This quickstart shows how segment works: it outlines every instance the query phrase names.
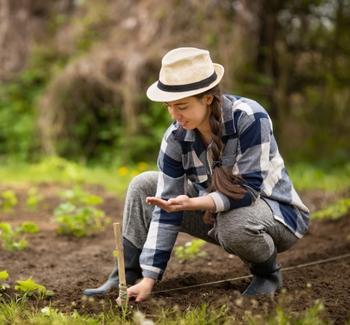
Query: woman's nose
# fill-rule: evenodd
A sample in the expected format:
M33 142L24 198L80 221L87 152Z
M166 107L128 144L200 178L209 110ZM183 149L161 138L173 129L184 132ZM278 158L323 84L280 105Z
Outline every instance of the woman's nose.
M169 107L169 112L172 118L176 120L178 120L180 117L180 115L178 111L174 108Z

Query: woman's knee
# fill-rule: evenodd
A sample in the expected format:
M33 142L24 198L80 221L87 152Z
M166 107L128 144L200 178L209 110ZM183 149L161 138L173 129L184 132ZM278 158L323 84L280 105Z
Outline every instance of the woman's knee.
M135 176L130 182L128 188L129 191L136 192L144 192L148 194L146 195L154 195L156 191L158 175L158 173L153 171L145 171Z
M247 236L247 226L248 220L247 215L245 209L235 209L237 210L232 210L224 212L219 213L216 218L216 230L219 241L223 242L232 243L240 242L243 238Z
M218 241L225 250L230 253L238 256L245 260L256 260L261 258L257 254L264 258L266 252L267 256L273 247L273 243L272 239L266 232L262 224L251 222L250 218L245 214L239 213L239 209L236 211L225 213L217 216L216 235Z
M240 225L232 229L222 229L217 232L217 239L220 244L228 253L233 254L239 256L242 260L247 261L258 263L265 261L272 253L274 249L274 245L273 240L266 232L261 232L259 229L253 230L249 228L244 225Z
M234 254L236 254L236 250L242 245L242 243L246 241L245 237L246 237L244 225L240 224L225 226L221 224L222 225L217 225L216 233L216 237L221 246L228 252Z

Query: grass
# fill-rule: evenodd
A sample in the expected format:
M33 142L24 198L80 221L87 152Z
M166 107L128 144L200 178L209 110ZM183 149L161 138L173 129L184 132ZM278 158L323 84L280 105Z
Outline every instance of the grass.
M314 165L307 163L299 163L288 167L289 173L297 190L307 190L316 189L333 192L340 191L350 186L350 163L347 163L341 166L321 165Z
M97 166L93 167L89 167L57 157L49 157L36 164L20 163L1 164L0 169L0 177L2 184L11 185L21 184L29 186L43 182L53 182L67 185L88 184L98 184L103 186L108 190L123 197L128 184L133 177L146 170L156 169L157 168L142 161L134 166L119 166L103 167Z
M133 177L146 170L156 170L156 164L151 165L145 162L141 162L133 166L127 166L113 165L109 167L96 166L91 167L73 162L57 157L49 157L36 164L20 163L9 163L1 164L0 169L0 178L3 184L33 184L43 182L54 182L66 184L77 184L81 183L92 184L99 184L103 186L108 190L123 197L128 184ZM349 186L350 182L350 163L336 167L319 166L305 163L300 163L288 167L289 173L297 190L305 190L318 189L326 191L335 192L343 190Z
M149 325L154 324L167 325L184 324L182 325L247 324L253 325L264 324L278 325L283 324L327 324L323 319L324 304L320 301L315 301L313 305L302 312L298 313L289 313L280 306L277 306L275 311L269 315L263 316L259 314L255 314L247 310L243 319L236 319L236 317L225 304L219 309L214 310L205 303L198 307L189 308L184 311L180 311L175 307L168 309L162 308L151 318L139 311L135 311L129 310L126 314L121 313L118 309L111 306L106 312L93 315L84 315L80 314L76 311L69 313L63 313L49 306L40 309L35 307L31 307L24 302L12 302L0 304L0 324L7 324L20 325L25 324L46 325L53 324L62 325L66 324L73 325L87 324L92 325L102 324L106 325L123 324L127 325L130 324Z

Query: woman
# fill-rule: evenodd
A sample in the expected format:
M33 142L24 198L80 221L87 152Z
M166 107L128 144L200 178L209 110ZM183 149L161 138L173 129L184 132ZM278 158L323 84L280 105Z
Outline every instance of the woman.
M141 302L149 296L156 281L161 280L179 230L221 246L229 253L237 255L249 266L253 279L242 295L272 294L282 287L280 267L276 261L277 253L287 250L308 230L309 211L299 198L289 178L272 132L272 123L267 113L255 100L229 95L222 95L219 84L224 74L224 67L212 62L208 51L195 48L177 48L167 53L163 58L158 81L149 87L147 95L151 100L165 103L174 122L164 134L158 159L159 172L146 172L134 178L130 184L126 198L123 219L123 236L127 283L134 286L128 287L128 295ZM84 295L105 294L111 287L118 287L118 271L116 266L106 283L97 289L85 289Z

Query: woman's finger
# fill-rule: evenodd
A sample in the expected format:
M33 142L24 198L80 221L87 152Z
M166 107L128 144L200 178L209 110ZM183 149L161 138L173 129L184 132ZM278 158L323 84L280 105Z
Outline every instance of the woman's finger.
M147 196L146 201L149 204L154 204L165 203L168 202L160 198L154 197L148 197Z
M145 300L145 297L144 299L143 295L140 294L136 297L135 302L141 302Z
M146 202L151 205L156 205L160 207L161 208L167 207L171 205L171 203L168 203L170 202L162 199L156 198L148 198L147 197Z
M147 197L146 199L146 203L153 205L155 205L164 210L168 212L174 212L182 209L183 208L183 204L180 199L174 198L168 200L164 200L160 198L154 197Z
M134 290L133 287L127 289L127 294L129 298L134 297L136 297L138 293L137 290Z

